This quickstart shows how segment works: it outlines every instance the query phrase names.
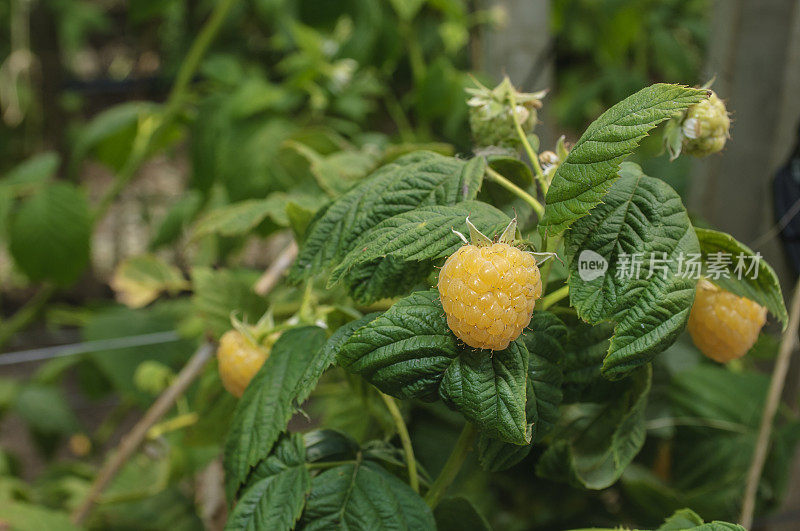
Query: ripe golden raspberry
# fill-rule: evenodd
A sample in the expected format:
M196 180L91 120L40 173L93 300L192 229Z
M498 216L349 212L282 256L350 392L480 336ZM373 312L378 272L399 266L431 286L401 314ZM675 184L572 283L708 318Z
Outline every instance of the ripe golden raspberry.
M253 377L261 367L269 355L270 349L257 345L237 330L228 330L221 338L217 352L219 374L225 389L235 396L239 398L243 395L245 389Z
M706 280L701 280L698 284L694 303L689 317L688 328L694 343L704 355L718 362L723 363L742 357L752 348L766 319L766 308L749 299L735 295L716 286Z
M541 276L534 256L506 243L510 228L512 236L516 228L516 221L512 222L499 242L493 243L480 233L467 221L473 236L473 243L464 245L448 258L439 274L438 289L449 327L459 339L471 347L495 350L502 350L518 337L530 321L535 302L542 294Z

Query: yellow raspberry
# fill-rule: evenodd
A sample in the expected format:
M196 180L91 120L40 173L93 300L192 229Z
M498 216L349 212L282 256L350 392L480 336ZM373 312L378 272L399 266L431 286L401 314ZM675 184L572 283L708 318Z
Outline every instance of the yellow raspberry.
M742 357L753 347L766 320L766 308L749 299L735 295L716 286L706 280L701 280L698 284L694 303L689 317L688 328L694 343L704 355L718 362L723 363Z
M471 347L484 349L503 350L520 335L523 329L529 324L536 300L541 296L542 288L540 273L534 256L505 242L509 228L498 243L493 243L475 229L468 221L475 242L475 232L481 237L477 243L465 244L447 259L439 274L438 289L449 327L459 339ZM517 228L513 220L510 227Z
M219 374L225 389L238 398L242 396L246 387L261 367L269 355L270 349L258 346L248 339L239 330L231 329L221 337L217 353Z

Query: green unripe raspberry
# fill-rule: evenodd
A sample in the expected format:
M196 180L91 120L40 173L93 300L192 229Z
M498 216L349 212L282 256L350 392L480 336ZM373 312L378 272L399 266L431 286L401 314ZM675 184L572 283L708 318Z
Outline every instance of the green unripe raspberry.
M490 89L476 82L478 88L470 88L466 90L472 97L468 100L470 127L476 144L481 147L496 146L515 149L519 146L520 140L516 130L514 114L525 134L531 133L537 122L537 109L541 107L541 102L544 92L532 93L521 93L516 91L509 79L505 78L496 88Z
M721 151L724 147L730 131L730 119L723 101L712 91L709 98L689 108L682 124L683 142L683 151L693 156L702 157Z

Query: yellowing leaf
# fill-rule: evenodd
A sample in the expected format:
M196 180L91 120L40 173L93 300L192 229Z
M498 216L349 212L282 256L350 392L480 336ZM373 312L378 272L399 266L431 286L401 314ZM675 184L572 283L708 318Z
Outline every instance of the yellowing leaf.
M177 268L164 262L156 256L147 254L130 258L122 262L115 271L110 284L120 302L131 308L139 308L145 306L156 299L163 292L175 293L187 288L189 284Z

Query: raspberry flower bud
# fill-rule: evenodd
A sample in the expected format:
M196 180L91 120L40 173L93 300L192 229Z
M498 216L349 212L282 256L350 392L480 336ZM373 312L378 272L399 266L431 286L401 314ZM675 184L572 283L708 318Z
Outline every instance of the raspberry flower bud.
M460 340L472 347L482 349L503 350L522 333L523 329L529 324L536 300L540 298L542 291L541 277L535 256L512 245L516 229L516 219L511 222L497 242L493 242L474 227L467 218L471 242L458 232L465 244L447 259L439 274L438 289L449 327Z
M475 142L480 147L496 146L509 149L518 149L520 141L516 130L515 119L519 123L524 133L530 133L534 128L537 122L537 109L541 108L542 104L541 100L547 92L525 93L518 92L507 77L496 87L492 90L475 80L476 88L466 88L466 92L472 96L468 100L470 125Z
M569 149L566 144L564 135L562 135L557 142L556 151L544 151L539 154L539 160L546 180L548 184L551 182L555 172L568 155L569 153Z

